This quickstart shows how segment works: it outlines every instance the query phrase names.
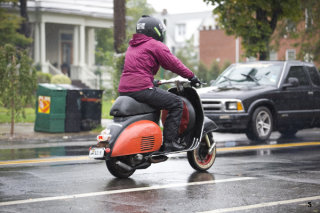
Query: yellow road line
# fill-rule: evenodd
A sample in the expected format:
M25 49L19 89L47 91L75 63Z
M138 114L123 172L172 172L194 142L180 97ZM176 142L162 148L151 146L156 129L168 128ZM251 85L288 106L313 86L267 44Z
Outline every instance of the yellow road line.
M265 149L278 148L298 147L309 146L320 146L320 142L300 142L302 143L297 143L277 144L263 145L249 146L231 147L217 148L218 153L220 150L221 152L226 151L236 151L257 150ZM3 165L12 165L27 164L44 163L65 162L76 161L87 160L91 159L87 156L80 156L76 157L60 158L38 159L23 160L9 161L0 161L0 166Z
M275 148L284 148L293 147L310 146L319 146L320 144L320 142L302 142L300 143L296 143L278 144L261 145L251 146L247 146L233 147L217 148L217 151L235 151L252 150L268 149Z
M75 157L63 158L59 158L41 159L36 159L26 160L8 161L0 161L0 165L7 165L24 164L43 163L60 162L67 161L65 162L72 161L85 160L89 160L89 157L87 156L83 156L81 157Z

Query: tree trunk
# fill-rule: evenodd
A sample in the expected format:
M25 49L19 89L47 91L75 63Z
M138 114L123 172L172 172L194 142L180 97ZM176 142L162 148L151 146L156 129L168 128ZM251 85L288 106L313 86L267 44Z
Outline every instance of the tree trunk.
M15 101L15 97L14 94L11 98L11 104L10 102L11 106L11 125L10 134L12 138L14 134L14 130L15 116L15 103L14 99ZM11 64L15 66L16 66L16 60L15 56L12 56L12 62Z
M15 106L14 97L12 97L11 102L11 125L10 134L12 138L14 134L14 127L15 121L14 110L15 112L14 108Z
M122 53L126 50L123 49L123 45L125 41L126 37L126 22L125 18L126 14L126 0L115 0L113 1L114 5L114 46L116 53Z
M23 20L20 27L19 33L20 33L26 36L27 38L30 37L30 31L31 33L30 29L29 20L27 10L27 0L19 0L20 2L20 15L23 19Z

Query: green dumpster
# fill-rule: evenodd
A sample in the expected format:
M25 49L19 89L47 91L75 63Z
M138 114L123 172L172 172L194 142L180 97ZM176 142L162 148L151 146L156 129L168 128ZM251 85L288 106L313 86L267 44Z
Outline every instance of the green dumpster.
M36 113L36 119L34 129L35 131L48 132L53 132L51 133L60 132L65 132L66 105L66 100L67 90L59 85L51 84L39 84L37 90Z

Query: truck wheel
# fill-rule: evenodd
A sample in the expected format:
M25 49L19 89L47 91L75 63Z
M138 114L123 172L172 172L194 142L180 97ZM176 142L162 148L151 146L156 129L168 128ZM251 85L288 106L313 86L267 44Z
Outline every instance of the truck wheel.
M192 168L193 168L198 171L205 171L209 169L214 163L216 156L216 147L214 147L211 153L208 153L209 149L208 143L207 143L206 139L206 135L203 135L203 136L199 145L197 148L191 151L187 152L188 161ZM212 135L212 133L207 133L210 144L210 146L214 143Z
M253 113L251 119L249 123L248 130L246 133L247 137L251 140L260 142L265 141L269 138L272 132L273 126L273 120L272 115L270 111L267 107L258 107Z
M129 170L127 170L119 166L116 162L120 160L121 159L116 158L112 158L108 160L106 160L106 165L110 173L114 176L118 178L127 178L131 176L135 171L135 169Z

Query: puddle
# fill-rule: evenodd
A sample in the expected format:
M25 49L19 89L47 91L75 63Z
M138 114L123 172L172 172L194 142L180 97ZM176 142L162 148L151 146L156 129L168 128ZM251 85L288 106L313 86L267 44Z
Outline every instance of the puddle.
M8 160L25 159L39 158L50 157L69 156L73 156L86 155L90 152L88 151L89 147L83 146L74 146L70 147L57 147L39 148L17 149L6 149L0 150L0 161Z

